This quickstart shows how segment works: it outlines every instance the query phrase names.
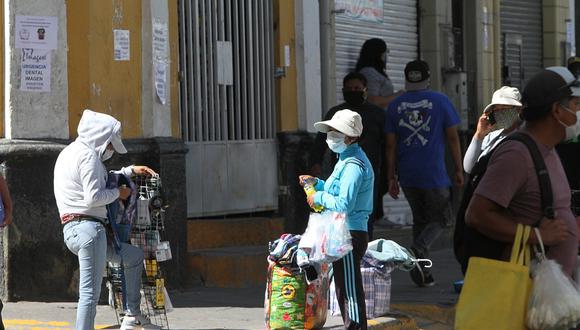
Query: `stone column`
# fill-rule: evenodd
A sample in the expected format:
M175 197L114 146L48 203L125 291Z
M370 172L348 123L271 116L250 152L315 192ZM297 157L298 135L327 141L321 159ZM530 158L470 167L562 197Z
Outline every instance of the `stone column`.
M566 38L566 20L569 16L568 9L568 2L565 1L549 0L542 1L543 25L543 52L544 66L566 66L566 59L567 55L564 53Z
M66 0L8 0L5 10L6 37L4 46L6 59L5 74L6 78L5 111L5 137L9 139L52 138L68 138L68 96L67 67ZM51 61L50 80L50 92L42 92L21 91L21 63L24 50L15 48L15 23L17 15L36 16L51 16L56 17L58 21L56 49L50 51ZM34 54L43 52L34 50Z
M172 136L172 127L171 108L179 106L177 104L171 104L170 89L170 79L171 75L170 64L169 25L169 17L168 4L167 0L150 0L142 2L142 83L142 124L144 137L163 136ZM153 28L160 30L165 29L166 45L167 47L165 52L153 52ZM165 68L165 104L162 104L160 98L158 97L155 85L156 75L155 71L163 68Z
M68 139L67 33L66 2L62 0L10 0L4 2L4 19L5 37L4 42L5 68L4 85L5 89L4 114L5 139L0 140L0 155L2 171L10 188L14 206L14 223L2 231L2 254L0 296L9 300L32 299L54 300L69 296L68 287L71 275L74 270L75 257L67 251L62 239L62 231L52 189L52 174L56 157L65 144L37 141L39 139ZM39 31L17 31L16 20L18 16L46 16L56 18L56 48L46 51L16 48L15 39L16 32L35 34ZM50 57L50 92L21 91L21 66L24 53L34 56L47 52ZM52 30L46 29L44 37L48 39Z

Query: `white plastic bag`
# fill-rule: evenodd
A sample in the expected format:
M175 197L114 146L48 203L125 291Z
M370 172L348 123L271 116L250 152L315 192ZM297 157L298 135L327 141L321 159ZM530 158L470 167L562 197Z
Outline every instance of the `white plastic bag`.
M311 213L307 228L300 241L299 248L309 253L309 261L312 263L329 263L340 259L352 250L351 236L346 223L346 218L345 214L331 211L327 211L322 213Z
M540 242L539 246L541 251L536 251L538 262L532 265L533 287L529 301L527 317L527 324L530 329L566 329L573 328L580 323L580 292L574 282L562 272L561 266L553 260L546 258L539 231L535 228L537 236Z

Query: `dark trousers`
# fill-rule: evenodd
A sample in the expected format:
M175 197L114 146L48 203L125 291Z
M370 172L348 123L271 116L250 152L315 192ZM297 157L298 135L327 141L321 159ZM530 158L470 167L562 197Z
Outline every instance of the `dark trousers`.
M360 262L367 248L367 232L361 231L350 231L352 238L353 250L341 259L333 263L333 268L336 294L342 317L344 324L344 329L367 329L367 325L366 312L362 279L360 268Z
M450 194L450 188L427 189L403 187L403 191L412 211L413 219L413 248L419 253L421 258L428 258L430 246L434 243L446 227L450 226L452 222L452 212Z

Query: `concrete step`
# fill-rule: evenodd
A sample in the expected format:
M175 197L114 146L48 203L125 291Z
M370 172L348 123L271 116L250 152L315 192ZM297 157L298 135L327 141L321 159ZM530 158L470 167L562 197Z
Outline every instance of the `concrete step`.
M265 286L266 281L268 248L265 244L264 246L242 246L210 249L194 250L189 252L188 261L188 270L191 275L189 284L193 286L199 286L223 288L247 288L259 286Z
M284 229L284 218L275 218L257 217L254 218L214 219L202 219L188 220L187 225L187 246L189 252L205 249L220 248L240 246L256 246L267 245L269 241L279 238Z

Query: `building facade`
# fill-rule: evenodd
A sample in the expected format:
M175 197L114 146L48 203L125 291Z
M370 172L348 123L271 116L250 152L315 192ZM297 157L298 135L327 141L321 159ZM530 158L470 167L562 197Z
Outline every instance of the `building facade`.
M328 109L341 101L340 89L343 76L353 68L363 41L372 37L382 37L389 45L388 73L398 90L404 87L403 68L408 61L421 57L431 65L431 87L450 95L462 119L461 131L467 143L481 112L495 89L507 83L520 87L541 67L563 64L566 58L575 53L576 0L481 0L477 1L387 0L346 1L252 0L233 1L207 0L112 0L5 0L0 3L0 69L2 73L0 81L0 160L15 201L15 224L2 231L0 294L12 300L68 299L75 295L75 258L64 245L52 189L52 170L59 151L76 136L76 127L84 108L111 114L122 122L129 154L111 159L110 168L129 163L142 163L158 170L164 182L169 205L167 234L175 256L167 265L169 286L206 285L250 285L241 276L212 281L210 277L223 272L222 250L204 254L200 250L229 248L236 243L242 249L259 251L249 259L235 255L223 259L262 279L263 247L278 231L300 232L305 226L309 212L296 176L309 171L308 152L314 133L312 124L321 119ZM282 222L263 220L281 216Z

